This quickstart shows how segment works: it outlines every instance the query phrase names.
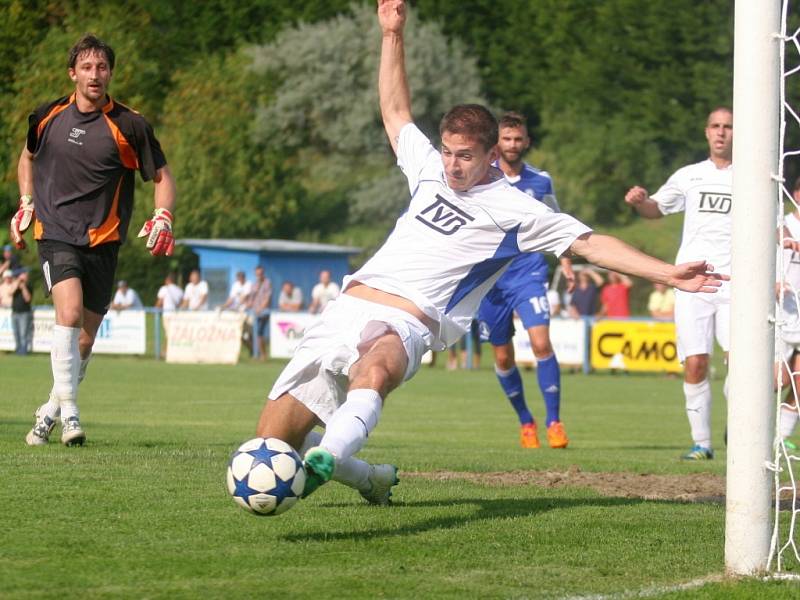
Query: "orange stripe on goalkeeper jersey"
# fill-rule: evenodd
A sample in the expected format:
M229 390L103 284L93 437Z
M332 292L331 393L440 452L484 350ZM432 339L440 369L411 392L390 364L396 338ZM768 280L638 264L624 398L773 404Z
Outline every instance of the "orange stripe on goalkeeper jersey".
M66 104L58 105L52 108L47 114L39 123L37 127L37 136L40 136L44 128L49 121L58 114L68 108L75 100L75 94L73 93Z
M42 240L44 233L44 228L42 223L38 218L34 218L34 240Z
M90 247L113 241L118 241L120 238L119 230L120 220L118 212L119 197L122 183L124 176L120 178L115 192L113 201L107 218L100 226L94 229L89 229L88 234Z
M108 107L113 107L113 102L109 102L103 110L103 115L118 149L123 166L129 169L135 170L139 168L138 158L134 150L112 119L106 113L111 109Z

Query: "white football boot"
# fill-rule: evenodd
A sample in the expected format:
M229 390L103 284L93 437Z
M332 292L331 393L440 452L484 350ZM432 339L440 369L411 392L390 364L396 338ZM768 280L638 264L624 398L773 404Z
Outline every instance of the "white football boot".
M361 491L361 496L371 504L378 505L387 505L391 504L392 487L400 482L397 474L398 470L396 466L389 464L378 464L376 465L370 465L370 473L368 477L368 481L370 488L366 491Z
M63 421L62 426L62 430L61 441L63 445L70 446L83 445L87 437L81 427L78 417L74 416Z
M55 420L46 415L41 414L41 407L35 411L35 423L33 427L26 436L25 440L28 445L33 446L45 445L49 442L49 437L56 423Z

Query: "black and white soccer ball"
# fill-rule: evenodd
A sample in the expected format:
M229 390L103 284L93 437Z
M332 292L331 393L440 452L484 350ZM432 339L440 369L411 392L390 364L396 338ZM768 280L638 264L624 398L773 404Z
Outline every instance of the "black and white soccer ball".
M301 496L304 488L306 475L301 458L289 444L277 438L254 438L242 444L231 457L227 471L227 488L236 503L247 511L260 516L270 516L282 514L291 508Z

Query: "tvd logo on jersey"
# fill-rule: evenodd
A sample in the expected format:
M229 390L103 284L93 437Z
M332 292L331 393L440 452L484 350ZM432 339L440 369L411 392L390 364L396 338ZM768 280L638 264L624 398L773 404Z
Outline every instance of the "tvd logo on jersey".
M454 234L462 226L474 220L474 218L448 201L437 194L434 202L422 210L415 218L425 225L438 232L448 236Z
M731 208L731 194L706 192L701 192L698 211L701 212L728 214Z

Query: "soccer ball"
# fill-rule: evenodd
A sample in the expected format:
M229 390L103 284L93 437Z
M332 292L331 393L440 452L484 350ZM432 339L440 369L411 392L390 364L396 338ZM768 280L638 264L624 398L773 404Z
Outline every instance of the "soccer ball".
M242 444L231 457L227 471L227 488L236 503L247 511L260 516L270 516L282 514L288 510L296 503L303 491L306 476L302 461L297 452L288 443L276 438L254 438Z

